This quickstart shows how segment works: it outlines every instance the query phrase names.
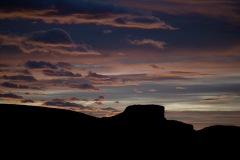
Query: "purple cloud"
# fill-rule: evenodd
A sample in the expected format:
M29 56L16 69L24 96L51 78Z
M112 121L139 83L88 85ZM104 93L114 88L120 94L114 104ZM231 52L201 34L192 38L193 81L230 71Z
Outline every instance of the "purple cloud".
M56 71L50 70L43 70L44 75L51 76L57 76L72 77L82 77L82 75L78 73L75 74L69 71L67 71L63 69L59 70L54 70Z
M70 84L69 87L74 88L76 88L82 90L90 90L99 91L100 89L93 86L94 85L83 83L85 84Z
M2 78L8 80L23 81L29 82L33 82L38 81L32 76L19 75L11 76L3 75Z
M9 88L24 89L37 89L37 90L42 88L36 87L31 87L26 85L22 85L9 82L3 82L1 85L1 86Z
M10 98L17 99L21 99L24 97L20 96L16 95L17 94L9 93L0 93L0 98Z
M24 65L26 68L33 69L41 69L48 68L55 69L59 68L55 65L49 62L41 61L27 61L27 63L26 61Z

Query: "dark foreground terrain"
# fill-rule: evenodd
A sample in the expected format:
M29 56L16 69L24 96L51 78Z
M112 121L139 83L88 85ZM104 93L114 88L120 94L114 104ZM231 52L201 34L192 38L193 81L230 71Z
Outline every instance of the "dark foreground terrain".
M206 154L211 154L215 157L227 156L229 158L233 156L238 160L240 151L239 147L240 143L240 127L234 126L222 126L218 125L209 127L196 131L191 124L187 124L176 120L167 120L164 115L164 107L156 105L135 105L129 106L121 113L115 116L107 118L97 118L81 113L65 110L40 107L0 104L0 110L1 144L5 149L14 150L24 150L28 153L34 151L40 151L36 154L42 154L48 151L58 150L58 155L68 150L72 150L72 153L79 155L86 154L89 158L97 156L102 158L109 157L113 154L116 158L124 154L134 156L139 159L142 156L146 156L159 158L163 156L172 157L191 157L192 159L205 158Z

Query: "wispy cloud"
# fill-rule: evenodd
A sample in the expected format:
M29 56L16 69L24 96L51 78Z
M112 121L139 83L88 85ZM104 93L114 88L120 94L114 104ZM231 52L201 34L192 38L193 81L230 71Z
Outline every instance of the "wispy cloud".
M77 107L81 109L85 109L85 107L83 105L75 103L65 101L64 99L52 99L54 100L44 102L44 105L48 106L52 106L65 107Z
M25 99L21 100L21 103L34 103L34 100L30 99Z
M186 90L187 88L186 87L178 86L174 89L179 90Z
M155 89L149 89L148 92L157 92L157 90Z
M55 107L67 109L82 112L88 114L92 116L101 117L107 117L112 116L121 112L121 111L115 109L110 107L106 108L98 108L90 106L85 106L81 104L77 103L70 102L64 99L58 98L47 101L46 101L42 104L46 106L50 106ZM102 102L100 101L96 101L95 104L102 105Z
M9 88L20 89L31 89L36 90L40 90L43 88L37 87L33 87L31 86L18 84L10 82L3 82L1 85L1 86Z
M236 98L240 96L240 95L234 94L223 94L223 95L208 97L210 98L205 98L200 101L205 102L212 102L227 101L234 100Z
M25 53L54 53L70 55L100 55L100 53L94 50L93 50L91 46L86 44L75 44L71 37L67 32L63 30L58 28L54 28L46 31L37 31L33 32L23 35L18 34L18 35L10 33L0 33L0 40L2 40L3 45L12 45L17 46Z
M24 63L24 65L26 68L33 69L44 69L46 68L55 69L59 68L57 66L49 62L43 61L28 61Z
M134 45L150 45L157 48L161 49L165 49L164 48L166 44L166 42L162 41L158 41L150 39L145 39L141 40L129 40L130 43Z
M33 82L38 81L32 76L20 75L16 75L10 76L4 75L0 78L7 80L19 81L28 82Z
M23 97L15 94L13 93L0 93L0 98L7 98L18 99L22 99Z
M43 70L43 74L49 76L65 77L82 77L82 75L78 73L76 73L76 74L69 71L67 71L63 69L59 70Z
M69 84L70 89L71 88L74 88L82 90L99 91L101 89L94 87L96 86L94 86L90 84L84 83L82 84Z
M109 25L119 27L130 27L148 29L156 28L167 29L175 29L175 28L156 17L139 10L120 5L108 3L97 1L87 1L83 0L75 1L60 1L55 0L44 2L37 1L30 3L23 1L19 6L18 0L14 0L10 2L4 0L1 4L1 8L0 19L12 19L17 18L41 20L47 23L75 24L90 23L98 24L103 25Z
M225 21L229 21L238 23L239 24L240 15L238 11L240 7L239 1L237 0L217 0L219 1L213 0L201 0L203 1L193 0L184 1L176 0L160 0L162 1L156 0L147 1L137 0L133 0L129 1L127 0L124 0L115 2L121 4L127 5L132 7L154 11L158 11L159 12L173 15L177 15L196 14L208 16L214 18L221 19Z

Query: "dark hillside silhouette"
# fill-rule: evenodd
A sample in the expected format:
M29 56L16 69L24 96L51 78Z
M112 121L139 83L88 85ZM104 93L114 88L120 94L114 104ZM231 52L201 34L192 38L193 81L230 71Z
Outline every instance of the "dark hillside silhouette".
M51 148L72 146L76 145L79 150L86 152L96 151L117 153L121 152L128 153L139 156L149 154L159 158L164 155L170 156L166 151L178 152L181 151L182 156L186 157L191 156L183 153L189 152L197 154L202 153L214 153L212 149L219 149L215 156L220 156L229 153L234 154L236 149L235 146L239 146L240 142L240 127L234 126L215 126L207 127L201 130L197 131L193 129L193 125L174 120L167 120L164 115L164 107L157 105L135 105L129 106L121 113L112 117L106 118L98 118L81 113L67 110L57 109L43 107L0 104L0 111L1 141L16 145L26 144L29 146L34 146L43 145Z

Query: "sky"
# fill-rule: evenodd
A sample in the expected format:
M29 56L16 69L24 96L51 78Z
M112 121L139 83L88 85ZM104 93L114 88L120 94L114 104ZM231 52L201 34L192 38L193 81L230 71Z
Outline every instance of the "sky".
M0 5L0 103L8 103L60 108L78 111L98 117L112 116L121 112L129 105L136 104L156 104L164 106L167 118L180 120L191 123L198 129L209 125L220 124L240 125L240 11L240 2L236 0L133 0L45 0L38 1L33 0L1 0Z

